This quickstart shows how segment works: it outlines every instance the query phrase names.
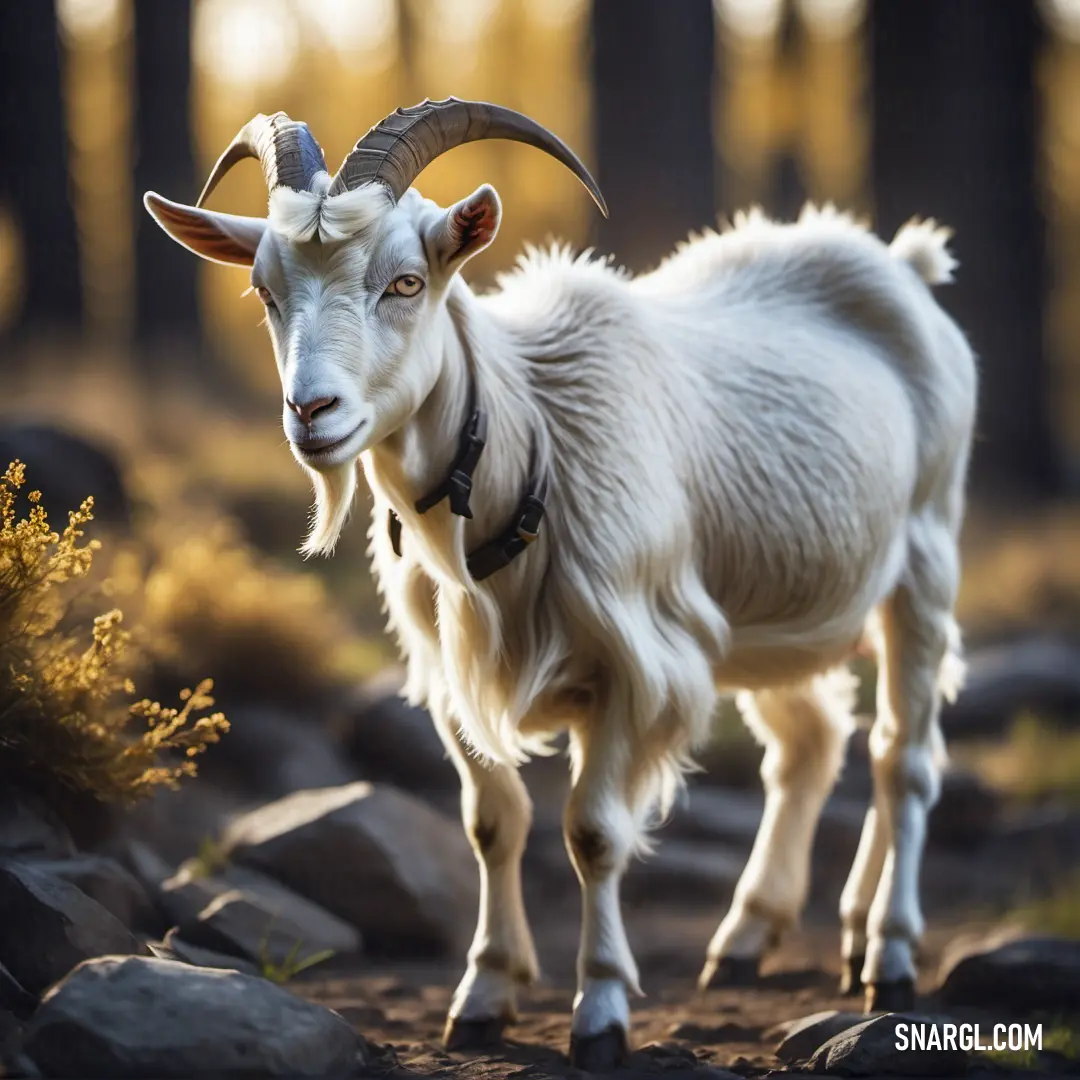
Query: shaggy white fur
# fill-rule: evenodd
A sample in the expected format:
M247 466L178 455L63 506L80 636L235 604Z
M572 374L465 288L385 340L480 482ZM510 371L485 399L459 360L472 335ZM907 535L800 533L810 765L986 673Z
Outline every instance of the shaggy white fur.
M634 278L587 254L530 250L490 296L475 296L457 270L495 235L500 207L490 187L468 198L486 226L481 235L463 234L459 219L410 191L395 207L377 187L334 198L276 190L268 228L249 252L254 281L272 301L269 323L287 398L333 403L306 428L286 409L286 431L317 486L317 514L305 553L330 551L353 501L352 463L359 453L375 500L370 554L408 669L408 697L430 709L463 779L463 815L481 866L484 902L466 974L451 1007L452 1023L512 1017L516 985L537 972L518 876L530 806L514 768L560 729L571 730L572 790L566 812L567 844L583 887L583 921L573 1033L580 1040L625 1027L638 976L619 912L618 882L632 853L645 850L646 827L665 811L708 731L719 692L737 689L746 720L765 745L766 818L732 907L709 947L704 983L735 961L754 961L798 915L807 887L809 850L819 811L840 767L851 722L851 681L837 671L866 634L876 645L882 669L871 748L878 795L843 899L844 957L875 995L905 987L914 974L912 949L922 928L916 884L927 812L937 795L942 745L937 723L941 683L957 684L960 639L952 615L958 580L957 538L975 406L976 371L968 344L926 287L949 279L956 264L934 222L907 224L889 247L843 213L808 208L796 225L777 224L756 210L686 243L652 273ZM467 573L466 553L505 527L530 479L530 453L550 484L541 538L507 568L478 584ZM490 420L488 446L475 473L472 520L452 516L445 503L420 516L412 504L442 479L458 445L470 378ZM194 209L188 226L174 210L162 226L195 251L214 218ZM403 521L403 556L395 556L385 529L390 509ZM424 288L405 299L394 283L418 278Z

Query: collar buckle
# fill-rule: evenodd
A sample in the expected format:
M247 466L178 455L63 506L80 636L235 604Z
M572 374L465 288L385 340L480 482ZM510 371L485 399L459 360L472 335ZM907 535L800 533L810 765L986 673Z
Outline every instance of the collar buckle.
M452 514L471 519L473 515L469 504L472 488L472 479L469 474L461 470L455 470L448 479L446 484L450 507Z
M452 514L468 518L472 517L469 501L472 489L472 476L486 443L488 426L487 412L478 407L471 414L461 433L459 449L446 480L430 492L416 501L415 508L419 514L426 513L445 498L449 499Z
M535 495L530 493L523 501L520 516L515 528L514 534L524 544L531 544L538 538L540 524L544 515L545 509L543 501Z

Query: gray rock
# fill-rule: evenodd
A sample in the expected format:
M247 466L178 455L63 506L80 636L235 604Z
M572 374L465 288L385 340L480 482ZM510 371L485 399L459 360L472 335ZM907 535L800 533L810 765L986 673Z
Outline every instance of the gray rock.
M334 950L314 936L310 929L263 905L254 897L237 890L232 890L218 896L193 919L187 920L177 928L176 934L188 943L246 959L261 964L268 962L278 966L293 962L300 963L312 956Z
M177 790L161 789L132 806L118 809L109 844L94 849L118 858L142 879L130 860L130 845L137 843L151 849L171 867L175 867L198 851L209 838L217 837L235 814L251 809L259 800L216 785L201 774L183 783Z
M126 530L130 527L131 507L119 463L110 449L61 427L39 423L0 426L0 458L6 464L16 458L26 464L28 484L21 497L25 507L25 494L34 489L42 491L42 502L54 521L62 520L68 510L77 508L87 496L94 495L94 526L108 525Z
M33 995L29 994L1 962L0 964L0 1010L7 1011L17 1016L29 1016L37 1006L37 998Z
M17 1015L0 1006L0 1075L6 1076L13 1075L28 1075L17 1067L9 1071L9 1066L14 1065L17 1059L22 1035L22 1026Z
M215 877L205 876L196 871L196 862L192 859L178 872L149 845L136 841L129 841L124 848L125 861L135 877L145 889L168 925L173 925L193 917L217 896L229 890L229 885Z
M105 957L82 964L49 992L29 1025L23 1041L23 1054L46 1075L96 1078L181 1077L250 1078L274 1076L315 1077L352 1075L364 1058L363 1043L341 1017L327 1009L302 1000L270 982L236 972L201 969L161 959Z
M331 950L336 954L346 955L358 952L362 944L362 937L356 928L272 878L248 867L228 862L211 875L204 875L202 864L197 860L188 860L175 872L146 845L130 844L128 851L129 861L136 869L141 880L149 886L156 904L172 924L184 925L198 919L200 913L221 896L238 890L258 908L299 928L306 947L312 951Z
M182 923L194 918L210 903L219 896L229 891L229 886L218 877L211 875L203 876L183 871L179 871L163 883L156 897L158 903L174 922Z
M242 865L227 864L216 877L231 889L237 889L266 909L300 927L306 942L319 949L330 949L339 954L346 955L358 952L362 946L362 939L358 930L352 925L272 878Z
M389 787L360 782L348 786L296 793L237 818L226 831L222 844L231 861L265 872L360 929L370 943L418 952L460 947L472 929L476 913L478 886L474 858L460 826L411 796Z
M747 856L746 851L715 842L671 839L664 842L645 859L632 864L623 883L623 894L629 902L663 897L675 900L690 898L698 901L703 894L718 897L730 894L743 871ZM565 848L561 856L565 860Z
M103 906L129 929L157 930L159 921L156 910L147 892L137 879L116 860L102 855L83 853L63 860L34 860L31 864L34 868L69 882Z
M744 849L750 849L757 834L764 810L764 794L759 790L751 791L703 785L691 788L685 803L676 810L670 823L664 827L664 835L694 840L720 840ZM866 803L862 800L835 795L827 801L820 818L817 833L819 843L847 842L858 838L866 811Z
M315 721L306 721L286 711L264 705L230 708L230 740L228 744L223 741L214 763L231 769L233 780L258 799L275 799L299 790L338 786L360 779L361 774L332 737Z
M1002 798L975 774L953 766L943 775L940 796L928 820L928 842L943 848L967 849L993 835L1002 812Z
M164 883L174 874L174 867L151 846L143 841L128 839L118 849L118 858L140 883L152 898Z
M83 960L108 953L135 954L142 951L138 941L111 913L72 884L17 860L10 860L0 865L0 956L12 976L29 992L37 995Z
M765 1038L776 1038L780 1040L775 1050L776 1057L786 1064L808 1060L818 1048L835 1036L865 1022L867 1018L865 1014L835 1010L825 1010L776 1026L765 1033Z
M389 783L409 791L430 794L438 792L456 792L459 787L458 777L435 730L431 716L426 710L408 704L399 694L405 676L401 669L391 667L354 692L339 705L330 716L330 730L363 777L373 781Z
M1075 641L1046 635L1034 635L1005 643L973 650L969 653L965 687L955 703L943 707L941 721L947 740L1001 735L1021 712L1030 711L1036 715L1060 717L1068 721L1080 716L1080 649Z
M944 956L939 976L938 999L949 1005L982 1006L1017 1014L1075 1009L1080 987L1080 942L1051 936L1024 935L1016 930L1006 930L980 942L960 942Z
M0 797L0 857L18 857L29 856L45 858L65 858L75 854L76 848L69 831L46 807L25 796L12 793L7 793Z
M148 948L153 955L161 959L173 960L200 967L238 971L255 976L262 974L258 965L247 960L211 949L188 943L178 936L176 928L171 928L161 942L150 942Z
M719 840L742 846L751 846L757 833L764 807L764 799L760 791L746 791L737 789L699 784L689 789L685 799L674 812L672 819L664 828L663 835L695 840Z
M835 1035L820 1046L810 1059L809 1068L810 1072L841 1076L908 1076L956 1077L963 1074L967 1069L968 1055L964 1050L913 1048L910 1033L910 1024L936 1024L940 1036L943 1018L904 1013L887 1013L872 1018ZM897 1049L899 1025L908 1025L906 1049Z

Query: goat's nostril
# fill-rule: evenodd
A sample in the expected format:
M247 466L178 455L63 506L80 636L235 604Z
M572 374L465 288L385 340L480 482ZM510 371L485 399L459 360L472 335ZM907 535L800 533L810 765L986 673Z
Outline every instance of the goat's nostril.
M319 414L330 412L338 403L338 397L319 398L309 406L311 418L313 418Z
M310 425L317 415L331 411L338 403L339 399L335 397L322 397L306 402L295 402L290 398L286 397L286 404L301 420L306 425Z

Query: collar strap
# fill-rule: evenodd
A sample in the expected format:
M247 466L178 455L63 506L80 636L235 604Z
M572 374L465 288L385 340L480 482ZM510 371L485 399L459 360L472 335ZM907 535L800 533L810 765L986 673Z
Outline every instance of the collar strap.
M475 408L470 410L471 414L461 433L458 452L450 468L447 478L438 486L414 503L417 513L424 514L445 498L449 498L451 513L471 519L472 513L469 504L472 488L472 478L487 439L488 420L486 410Z
M547 478L543 477L530 485L531 490L523 497L510 524L493 539L470 552L467 557L467 567L472 578L477 581L483 580L508 565L532 543L537 539L541 522L544 515L548 486ZM402 521L391 508L388 515L388 530L393 550L397 556L401 557Z
M526 494L520 502L511 524L495 538L471 552L467 557L467 566L473 579L477 581L483 580L509 564L537 539L541 522L545 512L545 500L547 492L547 478L531 485L533 490Z

